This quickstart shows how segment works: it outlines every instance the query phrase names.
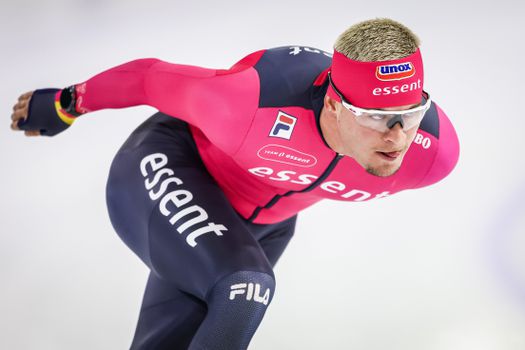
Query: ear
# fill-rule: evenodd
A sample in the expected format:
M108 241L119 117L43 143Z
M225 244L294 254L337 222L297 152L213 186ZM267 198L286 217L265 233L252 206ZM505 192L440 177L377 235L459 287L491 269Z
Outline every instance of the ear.
M339 102L334 99L332 99L327 93L324 98L324 108L329 111L333 113L337 113L338 107Z

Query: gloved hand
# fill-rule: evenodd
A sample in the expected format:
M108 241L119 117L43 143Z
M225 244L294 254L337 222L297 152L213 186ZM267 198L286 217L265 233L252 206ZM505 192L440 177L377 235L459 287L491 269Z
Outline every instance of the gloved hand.
M24 130L26 136L36 136L40 135L47 136L53 136L67 129L75 120L73 116L64 112L60 105L60 101L56 97L61 89L40 89L33 92L28 92L20 96L13 108L11 128L14 130Z

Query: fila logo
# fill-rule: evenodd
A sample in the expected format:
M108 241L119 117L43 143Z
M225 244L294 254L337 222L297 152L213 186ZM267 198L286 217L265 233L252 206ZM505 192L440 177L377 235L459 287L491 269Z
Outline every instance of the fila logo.
M230 300L235 300L236 296L246 294L246 300L248 301L252 300L256 302L261 303L267 306L269 301L270 295L270 290L271 289L267 288L263 295L260 294L261 290L261 285L258 283L241 283L232 285L229 297Z
M279 111L278 115L272 128L269 135L271 137L276 137L285 139L290 140L293 130L297 120L297 118L281 111Z
M406 63L378 66L376 69L376 76L379 80L384 81L400 80L412 77L415 73L415 68L411 62L406 62Z

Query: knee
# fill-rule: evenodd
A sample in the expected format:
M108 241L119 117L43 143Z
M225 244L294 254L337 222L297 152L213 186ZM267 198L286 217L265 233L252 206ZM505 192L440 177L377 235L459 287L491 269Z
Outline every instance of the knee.
M248 271L238 271L220 279L209 292L207 297L208 311L206 317L195 336L189 349L246 349L259 325L272 298L275 288L275 281L272 273Z
M240 306L240 310L244 310L258 312L264 311L271 301L275 291L275 278L273 272L239 271L222 278L208 293L208 301L212 303L218 303L235 304Z

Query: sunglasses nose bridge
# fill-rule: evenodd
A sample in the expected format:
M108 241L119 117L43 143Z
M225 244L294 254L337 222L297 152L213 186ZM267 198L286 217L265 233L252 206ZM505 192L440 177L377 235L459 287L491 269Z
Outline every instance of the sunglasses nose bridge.
M403 129L404 127L404 121L401 115L397 115L393 118L391 119L387 122L387 126L390 130L391 129L398 123L400 124Z

